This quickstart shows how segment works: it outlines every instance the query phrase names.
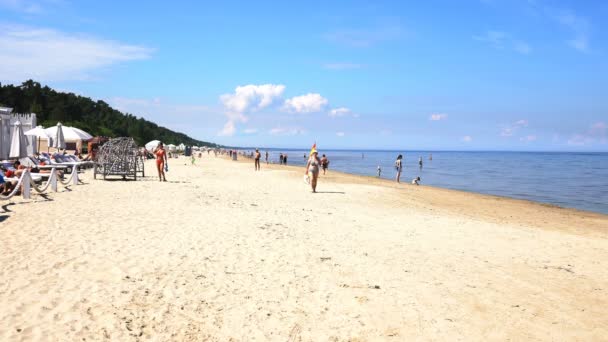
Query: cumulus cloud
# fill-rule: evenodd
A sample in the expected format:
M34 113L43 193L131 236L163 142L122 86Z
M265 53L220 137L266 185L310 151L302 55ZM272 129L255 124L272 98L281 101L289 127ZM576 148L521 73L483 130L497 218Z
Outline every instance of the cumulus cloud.
M439 121L447 119L448 115L443 113L437 113L435 114L431 114L429 119L432 121Z
M463 136L461 140L464 142L468 142L467 143L472 141L474 139L471 136L467 135L465 136Z
M336 132L336 136L340 137L344 137L345 135L345 133L343 132Z
M328 104L328 100L317 93L307 93L309 94L293 97L289 99L285 100L284 109L290 112L295 113L305 113L318 112L322 111L327 104Z
M55 30L43 28L0 26L0 80L10 82L18 82L28 79L35 79L39 81L58 81L91 78L94 71L119 63L147 59L152 55L153 49L146 47L93 37L62 32Z
M236 123L244 123L248 121L247 112L256 111L268 107L277 99L281 97L285 89L285 85L277 85L271 84L257 85L249 84L251 85L240 86L236 87L234 92L229 94L224 94L220 96L220 101L224 108L224 113L228 120L218 135L223 136L232 136L236 131Z

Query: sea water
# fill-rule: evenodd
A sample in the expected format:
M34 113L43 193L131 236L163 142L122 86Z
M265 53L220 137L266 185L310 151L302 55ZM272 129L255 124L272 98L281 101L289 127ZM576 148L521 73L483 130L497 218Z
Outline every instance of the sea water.
M330 161L329 171L335 170L358 175L377 176L377 167L381 167L381 178L394 179L396 174L394 162L398 154L402 154L404 158L401 181L409 184L414 177L421 177L421 184L453 189L529 200L608 214L608 153L512 152L404 151L319 150L320 156L325 153ZM309 150L290 150L268 149L270 161L278 163L280 153L286 153L288 157L288 164L304 166L307 160L304 156L308 154ZM266 149L261 151L263 160ZM422 168L418 163L422 157Z

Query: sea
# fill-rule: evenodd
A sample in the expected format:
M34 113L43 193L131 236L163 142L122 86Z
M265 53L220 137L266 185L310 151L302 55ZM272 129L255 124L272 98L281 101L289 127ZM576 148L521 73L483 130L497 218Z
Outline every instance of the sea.
M378 177L378 166L381 170L380 177L386 179L395 179L394 160L401 153L404 159L401 181L408 183L415 177L421 177L421 184L445 188L528 200L560 206L608 214L608 153L552 152L508 152L434 151L382 151L348 150L319 150L320 156L325 153L330 161L329 171L335 170L352 174ZM270 160L278 164L280 152L288 155L288 164L304 166L307 160L304 156L309 153L309 149L268 149ZM266 150L262 149L262 160ZM423 166L418 163L421 157Z

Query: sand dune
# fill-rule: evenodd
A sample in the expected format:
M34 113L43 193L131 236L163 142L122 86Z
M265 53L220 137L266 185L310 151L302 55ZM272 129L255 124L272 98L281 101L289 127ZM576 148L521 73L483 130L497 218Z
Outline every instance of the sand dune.
M262 165L262 172L253 172L253 165L206 156L193 167L184 159L170 161L169 182L159 183L152 174L153 163L147 163L148 178L135 182L93 180L91 174L85 175L85 185L30 201L0 202L0 341L170 341L381 341L442 340L608 340L608 216L552 207L527 202L425 187L416 187L331 172L320 180L318 194L312 194L302 180L302 169Z

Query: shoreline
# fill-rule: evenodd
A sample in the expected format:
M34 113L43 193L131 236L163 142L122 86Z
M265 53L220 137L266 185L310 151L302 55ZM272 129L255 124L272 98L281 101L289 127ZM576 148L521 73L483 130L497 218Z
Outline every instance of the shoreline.
M608 214L568 207L564 207L548 203L497 195L480 193L471 191L445 188L427 185L413 186L408 182L397 183L393 180L338 171L330 168L326 176L320 174L319 183L321 187L324 179L334 182L365 185L376 185L397 190L405 190L406 194L411 194L414 190L421 200L429 201L425 205L434 205L453 212L471 217L480 216L501 223L508 221L524 224L530 224L547 229L554 228L574 232L581 232L574 227L582 225L588 225L586 229L596 229L601 233L608 232ZM265 164L262 160L261 165L262 169L266 167L273 170L284 170L296 173L304 171L304 166L272 164L274 163ZM537 212L558 215L561 219L549 224L542 222L536 222ZM489 201L498 206L494 211L489 212L478 207L471 201ZM239 155L236 163L250 164L253 170L253 160ZM521 207L525 210L519 216L513 218L512 211L515 207ZM217 155L218 157L233 162L228 156ZM434 197L431 202L429 197Z

